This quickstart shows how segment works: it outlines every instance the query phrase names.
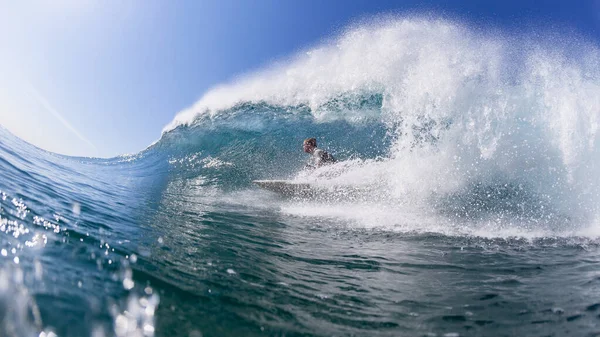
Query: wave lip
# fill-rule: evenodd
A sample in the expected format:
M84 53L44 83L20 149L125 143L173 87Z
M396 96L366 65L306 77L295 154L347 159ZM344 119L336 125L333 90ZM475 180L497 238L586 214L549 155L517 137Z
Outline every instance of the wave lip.
M478 46L476 53L496 48L496 43L486 43L488 47L482 47L480 42L469 30L459 23L440 19L413 19L396 20L350 29L332 42L315 47L297 55L287 62L246 76L233 83L219 86L209 91L191 107L180 112L172 122L164 128L165 133L178 125L191 123L198 114L214 114L245 102L265 102L272 105L287 106L307 105L317 116L324 103L344 93L354 93L358 91L384 93L391 98L406 84L404 76L419 69L414 65L421 67L423 71L432 72L443 69L449 62L436 62L445 59L457 66L465 58L473 59L473 55L462 55L457 49L456 43ZM449 51L437 58L425 59L433 50L437 54L445 49Z

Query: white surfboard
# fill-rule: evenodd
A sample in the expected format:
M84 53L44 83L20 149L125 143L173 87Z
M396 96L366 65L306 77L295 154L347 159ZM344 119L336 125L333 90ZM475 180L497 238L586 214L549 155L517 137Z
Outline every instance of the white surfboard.
M285 180L254 180L253 183L264 189L274 192L283 196L290 197L294 197L309 198L314 197L320 193L320 189L308 183L301 183Z

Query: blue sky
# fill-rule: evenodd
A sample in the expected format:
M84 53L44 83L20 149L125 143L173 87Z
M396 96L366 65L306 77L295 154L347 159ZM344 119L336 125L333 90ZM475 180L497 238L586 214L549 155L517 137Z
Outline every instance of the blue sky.
M191 105L212 87L309 47L337 34L351 23L374 15L431 12L469 22L485 29L490 26L510 31L525 29L545 29L572 30L594 41L600 41L600 0L580 1L494 1L476 0L454 1L289 0L113 1L19 1L0 0L0 87L0 124L21 138L42 148L63 154L107 157L139 151L160 137L161 129L171 121L177 112Z

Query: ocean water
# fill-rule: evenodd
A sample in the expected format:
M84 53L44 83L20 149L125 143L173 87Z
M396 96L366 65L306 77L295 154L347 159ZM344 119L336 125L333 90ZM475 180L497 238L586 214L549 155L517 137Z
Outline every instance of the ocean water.
M0 129L0 336L16 336L572 336L600 336L600 139L600 49L581 37L549 32L542 34L486 32L455 21L420 16L381 20L351 27L337 37L283 61L207 92L198 102L181 113L166 127L160 140L139 153L108 159L65 157L38 149ZM328 192L318 199L284 198L251 185L253 179L286 179L310 183ZM302 171L307 156L301 150L302 139L312 136L340 161L312 172Z

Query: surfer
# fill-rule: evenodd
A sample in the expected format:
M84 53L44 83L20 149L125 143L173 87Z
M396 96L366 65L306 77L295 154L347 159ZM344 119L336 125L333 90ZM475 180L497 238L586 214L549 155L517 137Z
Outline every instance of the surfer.
M313 168L318 168L318 167L336 162L333 156L326 151L321 149L317 148L317 143L315 138L306 138L303 143L303 151L312 155L311 160L312 163L308 163L306 167Z

